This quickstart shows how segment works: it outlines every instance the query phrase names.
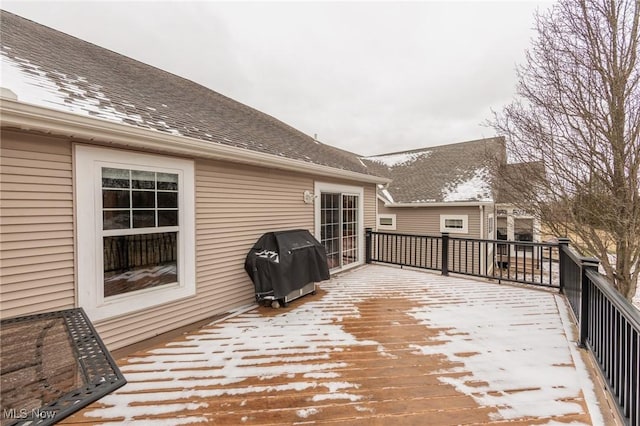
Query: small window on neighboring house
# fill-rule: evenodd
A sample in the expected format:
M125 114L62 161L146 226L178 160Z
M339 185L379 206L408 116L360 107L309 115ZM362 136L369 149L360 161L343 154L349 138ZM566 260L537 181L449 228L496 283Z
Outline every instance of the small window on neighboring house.
M460 233L468 233L468 215L440 215L440 227L441 232Z
M393 218L389 217L380 217L380 221L379 224L383 226L392 226L393 224Z
M190 160L77 145L76 150L76 177L78 216L78 268L78 302L94 321L171 302L195 294L195 276L194 223L195 211L194 165Z
M445 228L463 229L464 227L464 221L461 219L445 219Z
M394 214L379 214L378 217L378 229L381 230L396 230L396 215Z

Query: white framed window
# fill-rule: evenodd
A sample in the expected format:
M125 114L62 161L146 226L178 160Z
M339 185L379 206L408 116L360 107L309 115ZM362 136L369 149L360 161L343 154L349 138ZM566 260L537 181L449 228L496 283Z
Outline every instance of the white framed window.
M378 229L381 230L396 230L396 214L378 214Z
M459 233L468 234L468 215L440 215L440 232Z
M78 262L78 305L84 308L92 320L96 321L150 308L195 295L195 207L194 164L191 160L80 145L75 146L75 171Z

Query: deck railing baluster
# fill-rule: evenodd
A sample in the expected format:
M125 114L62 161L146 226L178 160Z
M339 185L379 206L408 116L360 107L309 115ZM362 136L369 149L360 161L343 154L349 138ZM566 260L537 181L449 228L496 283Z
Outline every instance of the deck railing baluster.
M597 271L598 263L596 259L579 257L569 246L569 240L559 239L557 244L517 241L491 240L451 237L445 233L440 236L432 236L371 232L372 242L367 245L368 255L372 261L441 271L444 276L450 272L538 286L557 288L567 299L580 334L579 340L594 356L623 419L629 426L640 426L640 313L615 291ZM113 245L105 248L105 259L118 248ZM132 244L143 243L139 240ZM143 255L140 248L138 255Z

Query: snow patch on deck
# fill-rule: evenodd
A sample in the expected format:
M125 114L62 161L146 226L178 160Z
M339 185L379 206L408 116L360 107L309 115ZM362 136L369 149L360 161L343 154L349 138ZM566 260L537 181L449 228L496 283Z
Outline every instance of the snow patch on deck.
M176 341L127 359L121 369L128 381L126 386L100 400L100 406L85 410L85 416L96 419L124 418L124 422L131 423L161 414L163 419L178 420L202 414L203 400L230 395L239 397L238 405L244 407L246 401L268 394L293 391L311 393L306 405L290 407L298 418L313 420L318 405L332 401L350 404L355 413L365 409L354 403L367 401L367 389L361 388L356 379L341 380L341 371L355 366L347 362L332 362L331 354L360 346L373 346L381 358L393 352L374 340L360 340L343 329L341 321L360 318L359 305L371 298L402 297L409 301L406 313L430 330L443 330L425 346L412 345L410 349L416 354L446 356L456 367L441 370L440 381L471 397L481 406L493 409L497 420L508 420L528 417L549 418L559 415L585 413L578 401L590 393L588 375L575 361L570 347L573 343L567 333L553 293L380 266L368 266L336 277L320 285L326 293L321 300L310 301L290 310L272 315L262 315L257 308L239 310L230 317L213 323ZM238 411L237 423L246 421Z
M522 296L513 288L508 288L495 294L496 300L485 300L475 291L464 293L458 288L438 287L439 299L447 300L456 297L458 304L444 303L413 309L411 315L430 328L446 328L436 339L439 345L413 346L420 353L427 355L443 354L451 361L462 364L467 375L459 376L446 375L447 372L461 372L458 368L442 371L441 382L454 386L456 390L472 397L482 406L496 407L498 414L494 420L568 415L581 412L581 406L569 400L576 398L581 392L588 393L583 387L584 377L589 377L583 364L578 365L572 355L570 337L566 335L564 322L555 305L554 295L541 292L528 292L529 300L523 303Z

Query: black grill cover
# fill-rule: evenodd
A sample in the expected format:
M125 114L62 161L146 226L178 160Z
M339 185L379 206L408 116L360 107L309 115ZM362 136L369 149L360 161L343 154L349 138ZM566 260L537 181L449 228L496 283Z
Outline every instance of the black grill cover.
M291 291L300 289L311 282L317 282L329 279L329 271L324 246L319 242L306 230L300 229L266 233L256 242L246 257L245 269L253 281L257 299L271 294L275 299L281 299L288 295Z

